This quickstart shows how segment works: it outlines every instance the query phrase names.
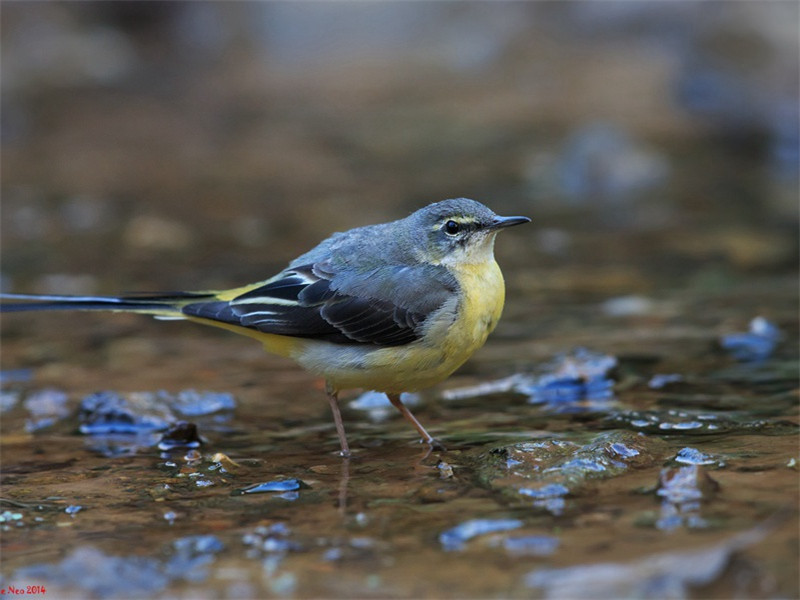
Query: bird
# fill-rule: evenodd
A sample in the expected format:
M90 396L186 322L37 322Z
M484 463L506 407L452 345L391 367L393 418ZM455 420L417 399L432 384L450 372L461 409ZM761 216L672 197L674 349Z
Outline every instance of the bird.
M500 318L505 299L504 278L493 254L496 234L507 227L531 222L527 216L500 217L482 203L464 197L434 202L401 219L334 233L269 279L227 290L108 296L0 294L0 312L55 310L111 311L140 313L168 320L181 319L222 328L257 339L268 352L292 359L308 371L323 378L343 458L351 455L337 398L342 390L361 388L382 392L431 448L443 448L401 401L401 394L427 388L446 379L483 345Z

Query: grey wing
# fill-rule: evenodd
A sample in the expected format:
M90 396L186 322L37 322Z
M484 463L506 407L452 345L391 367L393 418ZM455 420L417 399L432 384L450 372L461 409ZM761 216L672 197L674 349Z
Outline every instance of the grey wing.
M259 287L228 301L217 301L188 304L183 307L183 313L251 328L267 333L317 339L343 344L373 344L381 346L394 346L408 343L421 337L425 319L449 298L457 285L445 270L434 267L385 267L357 276L331 273L324 263L291 267Z

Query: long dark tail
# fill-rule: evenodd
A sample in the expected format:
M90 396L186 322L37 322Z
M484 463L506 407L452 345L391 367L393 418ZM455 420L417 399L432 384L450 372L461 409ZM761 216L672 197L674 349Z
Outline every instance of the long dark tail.
M208 293L180 293L115 297L111 296L76 296L52 295L0 294L0 312L44 311L61 310L95 310L136 312L167 316L171 314L180 315L182 307L189 303L206 301L213 299L215 295Z

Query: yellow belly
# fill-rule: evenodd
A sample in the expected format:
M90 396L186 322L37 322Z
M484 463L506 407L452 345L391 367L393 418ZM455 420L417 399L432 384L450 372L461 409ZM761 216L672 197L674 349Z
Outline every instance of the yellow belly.
M504 282L498 265L493 260L479 265L467 265L458 271L457 276L463 293L459 302L450 307L446 306L430 318L423 338L405 346L381 348L363 348L311 343L292 355L304 367L325 377L336 389L363 388L386 392L413 391L433 385L447 378L483 345L500 318L505 296Z

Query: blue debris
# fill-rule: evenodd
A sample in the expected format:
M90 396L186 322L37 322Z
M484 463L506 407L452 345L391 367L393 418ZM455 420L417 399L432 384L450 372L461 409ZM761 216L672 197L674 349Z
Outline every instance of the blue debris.
M77 513L83 509L83 507L78 505L71 505L66 507L64 512L69 515L73 515Z
M689 465L707 465L716 464L717 461L712 457L703 453L696 449L689 447L683 447L678 453L675 459L676 462Z
M237 490L237 494L269 493L278 492L292 492L310 487L302 481L298 479L285 479L259 483Z
M465 546L466 542L475 537L488 534L516 529L523 525L522 521L515 519L473 519L464 522L440 534L439 540L445 550L450 551L455 551L462 550Z
M751 321L749 331L745 333L735 333L722 336L720 346L730 352L733 357L742 362L751 362L763 360L770 357L782 336L780 329L765 318L758 316Z
M553 361L542 368L547 372L537 377L527 378L517 383L514 387L515 391L528 395L530 403L562 404L574 403L582 400L603 401L613 399L614 395L613 387L614 383L610 376L617 364L617 359L612 356L594 352L583 348L579 348L572 352L560 355Z
M640 454L639 450L629 447L622 443L616 442L617 443L612 443L608 446L614 453L624 458L630 458L636 456Z

